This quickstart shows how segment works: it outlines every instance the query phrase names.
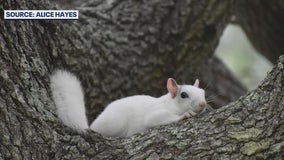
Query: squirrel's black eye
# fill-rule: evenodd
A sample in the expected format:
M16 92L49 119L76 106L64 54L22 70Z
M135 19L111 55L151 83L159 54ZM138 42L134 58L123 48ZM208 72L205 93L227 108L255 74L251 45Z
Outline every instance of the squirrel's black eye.
M182 97L180 98L189 98L188 94L186 92L182 92L180 96Z

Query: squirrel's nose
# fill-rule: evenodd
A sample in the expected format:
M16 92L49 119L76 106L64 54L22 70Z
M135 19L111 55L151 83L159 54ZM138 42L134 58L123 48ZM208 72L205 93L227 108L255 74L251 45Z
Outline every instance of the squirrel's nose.
M206 104L206 102L200 102L199 105L199 107L204 108Z

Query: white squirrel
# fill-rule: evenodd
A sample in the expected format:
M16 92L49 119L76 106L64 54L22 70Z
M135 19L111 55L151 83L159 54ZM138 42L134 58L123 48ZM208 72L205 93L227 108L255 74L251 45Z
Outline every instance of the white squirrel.
M66 125L80 132L84 132L88 128L105 136L120 137L128 137L136 133L143 132L156 126L163 125L186 119L201 112L206 107L205 93L203 89L199 88L199 80L197 79L193 85L178 85L174 79L170 78L167 81L167 88L169 93L157 98L144 95L140 95L132 96L116 100L110 103L100 115L88 126L85 110L84 97L82 88L80 82L74 74L63 70L59 70L51 75L51 84L50 84L54 101L57 108L57 112L59 117L63 122Z

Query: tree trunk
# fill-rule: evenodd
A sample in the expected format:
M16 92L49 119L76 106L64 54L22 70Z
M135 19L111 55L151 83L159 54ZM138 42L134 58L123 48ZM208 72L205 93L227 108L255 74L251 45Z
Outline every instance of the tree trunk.
M215 0L211 1L185 0L179 1L165 0L149 1L117 0L111 1L93 0L79 8L80 12L80 21L29 20L21 21L4 20L0 21L0 40L1 44L0 51L0 108L0 130L1 134L0 143L0 158L6 159L119 159L172 158L204 158L212 156L218 157L231 156L235 157L250 156L280 156L283 149L283 111L282 89L283 79L283 57L260 88L243 97L230 105L204 116L193 118L189 121L159 127L146 133L136 135L129 139L111 138L105 138L90 131L84 135L79 134L64 126L57 118L54 104L51 99L49 84L49 75L54 69L65 68L76 73L82 81L89 110L95 110L90 114L92 118L108 103L112 100L134 94L146 94L156 96L165 93L165 85L167 77L175 77L180 82L192 83L195 78L201 77L201 82L213 83L208 88L210 94L221 95L215 105L220 106L243 94L245 90L239 82L225 69L220 61L212 56L222 32L233 12L236 2L232 0L228 1ZM11 0L0 3L0 9L53 9L47 1L23 1ZM261 148L258 144L266 144L266 148Z
M271 1L261 0L252 0L248 1L246 0L238 1L236 13L237 21L242 27L251 41L255 48L269 60L274 63L275 63L279 56L283 53L284 47L283 43L284 39L284 17L283 19L284 11L284 1L280 0Z

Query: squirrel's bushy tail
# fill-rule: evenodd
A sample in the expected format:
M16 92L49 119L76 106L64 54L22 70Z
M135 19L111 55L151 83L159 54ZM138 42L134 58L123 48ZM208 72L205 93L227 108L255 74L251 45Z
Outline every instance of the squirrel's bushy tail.
M85 110L84 97L82 88L80 82L77 78L76 76L69 72L62 70L57 70L52 74L50 79L51 81L50 85L52 92L53 99L57 108L57 112L59 117L63 122L66 125L78 131L83 131L88 128L87 120Z

